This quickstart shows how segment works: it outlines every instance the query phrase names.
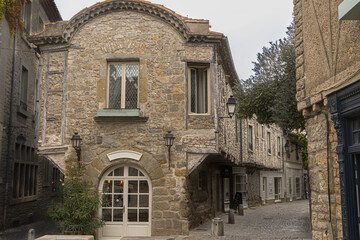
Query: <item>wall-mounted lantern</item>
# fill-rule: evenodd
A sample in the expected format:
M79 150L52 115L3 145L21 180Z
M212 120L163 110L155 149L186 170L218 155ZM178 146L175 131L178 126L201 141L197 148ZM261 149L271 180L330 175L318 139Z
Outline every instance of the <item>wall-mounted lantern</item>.
M168 158L169 169L170 171L170 149L172 146L174 142L175 137L173 135L171 132L172 131L168 131L166 135L164 136L165 144L168 148L168 156L169 160Z
M26 141L26 138L22 133L16 137L16 142L22 145L24 145Z
M77 154L79 164L80 162L81 148L81 144L82 140L80 136L79 137L78 132L75 132L71 139L72 145L76 152Z
M218 117L221 118L232 118L234 116L236 107L236 101L234 97L232 96L231 95L228 99L228 100L226 104L228 116L226 117Z

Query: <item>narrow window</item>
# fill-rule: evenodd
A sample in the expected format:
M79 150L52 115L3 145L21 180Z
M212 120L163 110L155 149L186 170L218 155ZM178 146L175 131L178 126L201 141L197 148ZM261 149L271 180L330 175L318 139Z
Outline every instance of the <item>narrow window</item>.
M267 132L267 148L268 154L271 154L271 133L269 132Z
M265 138L265 134L264 125L261 126L261 132L263 140Z
M23 9L23 15L22 17L24 29L23 29L26 35L28 35L30 34L31 18L31 1L27 1Z
M22 70L21 76L20 89L20 106L23 110L27 111L27 107L28 83L28 71L23 65Z
M281 141L280 137L277 137L277 148L278 156L281 156Z
M260 124L256 123L255 130L255 135L258 139L259 135L259 125Z
M253 128L250 124L248 127L248 148L249 150L253 150Z
M189 98L190 112L193 113L201 114L205 114L209 112L209 96L208 69L206 68L190 68L189 71L189 80L190 78L189 87Z
M134 109L138 108L138 90L139 68L138 63L108 63L108 108L113 109Z

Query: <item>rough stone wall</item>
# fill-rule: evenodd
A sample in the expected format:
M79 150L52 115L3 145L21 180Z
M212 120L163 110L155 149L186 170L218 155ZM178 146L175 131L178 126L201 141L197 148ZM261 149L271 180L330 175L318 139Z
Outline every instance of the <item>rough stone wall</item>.
M313 239L320 239L329 238L330 230L328 225L329 213L327 195L327 161L329 157L330 167L330 184L333 229L335 238L342 238L341 209L341 203L338 166L335 148L337 144L337 140L331 119L320 113L321 111L329 115L329 106L326 95L359 79L360 75L358 71L360 67L358 59L360 53L358 33L359 21L346 21L338 19L338 6L343 1L339 0L326 2L318 0L309 1L301 0L294 0L295 26L296 68L298 109L302 111L306 119L306 130L309 144L308 148L309 154L309 181L310 181ZM330 156L327 156L326 129L326 119L330 125Z
M276 169L278 170L282 169L283 165L282 153L283 151L283 133L279 126L273 125L262 125L257 123L256 116L250 119L246 119L242 120L243 130L242 136L243 142L242 148L243 152L243 163L254 163L266 168ZM249 124L253 129L252 133L253 141L253 150L249 149L248 144L248 130ZM271 141L271 154L268 153L267 132L270 132ZM281 147L280 156L278 154L278 145L277 138L280 137L280 143ZM262 128L264 128L264 136L262 136ZM258 134L255 132L258 126Z
M258 170L255 171L249 174L247 174L247 178L248 184L247 183L248 195L248 206L250 207L257 206L261 204L261 198L260 191L262 184L261 186L260 177L260 171Z
M37 147L34 117L36 113L35 105L36 87L36 82L38 75L39 58L36 52L26 40L25 34L19 34L17 40L14 92L12 140L12 149L10 162L8 204L6 218L6 226L8 227L15 223L18 224L24 224L30 221L36 221L41 219L52 197L51 192L51 186L43 186L43 162L38 160L37 196L35 201L24 201L20 203L12 198L13 161L16 138L21 132L26 138L25 145L35 148ZM0 225L3 226L3 211L5 191L6 165L8 157L8 138L11 90L13 59L13 38L10 33L7 21L5 17L0 23L0 71L1 75L0 102L0 182L0 204L1 208ZM19 106L20 82L22 66L26 67L28 71L28 87L26 105L27 103L27 110L22 110ZM44 22L48 22L45 12L40 5L38 0L33 0L31 10L32 14L31 31L36 33L38 29L38 17L41 16Z
M62 98L58 95L51 99L47 94L47 104L42 103L42 115L46 112L47 117L42 119L41 129L45 127L42 147L54 147L61 142L61 122L65 120L64 136L64 146L69 146L71 137L76 130L83 138L81 159L89 165L87 175L94 183L100 180L102 172L113 164L103 155L116 150L133 150L144 154L149 153L156 162L150 169L153 175L152 235L186 234L188 230L189 209L186 182L187 157L185 151L199 149L199 161L205 149L215 152L216 148L214 114L215 104L210 103L210 115L206 116L187 115L187 93L186 84L187 61L207 61L210 69L214 69L214 46L209 44L195 48L190 45L185 45L184 39L170 26L159 20L144 14L123 11L110 13L93 19L78 30L71 40L71 44L77 48L68 48L68 57L64 59L64 52L54 52L55 46L42 47L44 64L49 60L49 71L61 71L67 60L66 75L66 107L64 117L59 119ZM143 122L115 121L96 121L97 111L106 108L107 61L118 61L128 59L139 59L139 101L140 117L149 118ZM168 129L176 136L174 145L171 149L171 170L168 169L167 152L163 137ZM43 88L48 84L48 90L63 90L59 78L49 79L46 84L46 68L43 70ZM67 168L75 163L75 154L71 147L61 157L53 160L66 163ZM211 74L210 81L215 83L216 75ZM216 85L211 84L211 95Z

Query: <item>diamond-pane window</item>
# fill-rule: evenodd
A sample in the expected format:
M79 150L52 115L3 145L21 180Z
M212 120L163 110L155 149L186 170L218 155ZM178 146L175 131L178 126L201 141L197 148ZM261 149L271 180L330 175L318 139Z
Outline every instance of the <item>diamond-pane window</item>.
M113 109L134 109L138 108L138 87L139 67L137 63L109 63L108 70L108 108Z
M190 78L189 83L189 101L190 99L189 107L190 113L203 114L207 114L209 108L208 104L209 100L209 93L208 72L208 68L200 67L189 68L189 74Z

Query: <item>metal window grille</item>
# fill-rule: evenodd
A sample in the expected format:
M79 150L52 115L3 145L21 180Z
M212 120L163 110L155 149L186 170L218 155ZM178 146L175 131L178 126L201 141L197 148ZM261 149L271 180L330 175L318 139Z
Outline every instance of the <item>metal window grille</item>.
M126 85L125 89L126 91L125 108L128 109L135 109L137 108L138 94L138 64L129 64L127 65L126 66Z
M121 95L122 75L122 64L110 64L109 79L109 102L108 107L112 109L120 109L121 107Z

